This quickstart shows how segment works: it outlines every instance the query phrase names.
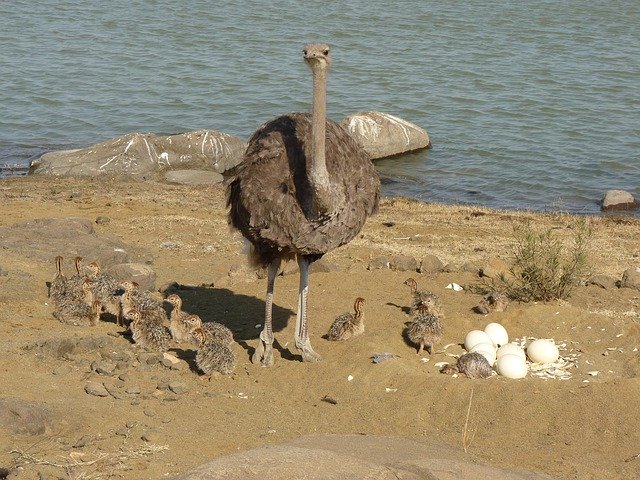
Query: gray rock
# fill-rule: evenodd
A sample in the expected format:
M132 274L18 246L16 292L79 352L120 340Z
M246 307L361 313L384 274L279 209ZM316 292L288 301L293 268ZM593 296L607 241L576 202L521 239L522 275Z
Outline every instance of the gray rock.
M156 282L156 274L154 270L146 264L138 263L122 263L109 267L105 272L119 281L127 280L137 282L141 290L145 290L154 291Z
M394 255L391 259L389 266L390 269L396 271L409 271L413 272L417 271L418 267L417 261L414 257L405 255Z
M640 267L633 267L626 270L623 274L620 284L621 287L625 288L629 288L633 289L640 290Z
M623 190L608 190L605 194L601 202L601 211L608 211L631 210L640 207L640 202L635 199L631 193Z
M444 263L435 255L427 255L421 260L419 270L417 270L421 273L433 273L442 272L445 267Z
M165 180L169 183L185 185L213 185L221 183L224 179L223 175L215 171L199 170L172 170L165 173Z
M189 391L187 385L181 382L171 382L169 385L169 390L178 395L184 394L185 393Z
M373 159L377 159L401 154L420 149L429 148L431 144L428 134L425 130L412 123L389 114L381 112L372 111L356 113L345 118L341 121L341 126L346 129L367 152Z
M368 266L368 270L373 270L390 268L392 262L392 258L388 256L380 256L371 260Z
M102 383L90 381L85 384L85 392L90 395L101 397L106 397L110 396L108 391Z
M17 223L8 227L0 227L0 249L8 249L19 253L29 258L51 263L51 278L55 273L54 256L61 255L64 259L64 273L69 274L74 273L73 260L74 256L81 256L89 261L98 261L102 268L106 266L129 261L128 254L129 247L116 237L99 235L94 231L94 224L91 220L71 217L65 218L52 218L38 219Z
M105 216L98 216L95 221L96 224L103 225L110 223L111 219L109 217Z
M130 386L125 389L125 393L129 394L130 395L139 395L141 392L141 388L137 385L134 385Z
M116 367L116 363L106 360L103 360L92 363L92 370L102 375L112 375Z
M25 435L41 435L49 431L51 424L51 417L49 412L43 407L37 404L14 398L0 398L0 430L5 429L14 434Z
M407 480L465 480L488 479L513 480L553 480L549 476L521 470L513 471L490 466L456 448L432 441L416 441L400 438L358 435L327 435L302 437L285 444L262 447L221 457L175 478L173 480L236 480L273 480L287 478L304 478L308 480L376 479L381 480L396 480L400 478Z
M241 161L246 145L241 139L221 132L204 130L168 136L164 136L152 134L132 133L81 149L46 153L31 164L29 173L62 176L130 175L145 178L149 177L160 171L170 168L183 167L208 169L221 173L232 169Z
M591 277L586 281L586 285L595 285L600 287L604 289L612 289L616 287L616 281L614 278L604 275L595 275Z

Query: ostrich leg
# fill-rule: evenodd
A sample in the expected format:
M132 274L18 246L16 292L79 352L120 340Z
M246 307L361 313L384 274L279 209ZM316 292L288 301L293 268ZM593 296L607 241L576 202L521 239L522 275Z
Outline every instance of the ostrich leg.
M307 319L307 307L308 285L309 270L311 262L306 256L298 255L297 259L300 273L300 281L298 303L298 308L296 322L295 341L296 347L302 351L302 357L303 361L314 362L321 360L321 356L314 351L311 346L308 334Z
M252 363L261 362L263 366L272 366L274 361L272 345L274 340L272 325L272 315L273 295L275 279L279 269L281 261L280 258L276 258L268 266L268 274L267 293L265 303L265 318L263 330L261 331L257 346L251 358Z

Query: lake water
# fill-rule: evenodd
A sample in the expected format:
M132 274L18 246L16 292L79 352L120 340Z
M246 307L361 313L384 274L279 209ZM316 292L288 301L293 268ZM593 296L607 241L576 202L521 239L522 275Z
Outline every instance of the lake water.
M612 188L626 189L640 198L640 1L506 1L492 2L362 0L313 2L302 1L226 2L149 0L90 2L42 0L38 2L19 1L0 3L0 176L24 172L30 161L46 151L80 147L133 131L168 133L214 128L246 139L260 123L280 113L310 109L310 74L301 57L302 45L313 40L331 43L334 59L329 81L328 112L336 120L361 110L382 110L427 128L434 146L431 150L375 162L384 179L384 193L447 203L468 203L500 208L597 213L603 192Z

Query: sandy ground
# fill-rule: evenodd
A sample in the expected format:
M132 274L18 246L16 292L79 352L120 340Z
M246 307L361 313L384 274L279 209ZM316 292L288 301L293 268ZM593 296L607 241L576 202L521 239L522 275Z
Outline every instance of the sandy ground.
M477 275L461 266L483 265L492 258L510 259L514 225L530 219L539 227L552 227L559 237L569 236L570 215L495 211L473 207L430 205L402 199L383 199L379 213L370 219L357 240L325 256L326 271L310 275L311 342L324 359L318 364L302 363L293 343L298 276L294 272L277 278L275 302L276 361L272 369L250 364L263 314L265 281L242 269L241 238L227 228L223 187L182 187L150 182L94 181L29 177L0 181L0 226L48 217L109 217L110 222L95 224L96 235L113 235L146 253L161 285L172 280L193 287L181 291L185 309L225 324L235 332L237 365L234 375L203 380L193 368L193 345L173 345L171 353L188 361L190 369L172 370L160 364L144 363L116 324L105 320L95 327L64 326L52 317L44 283L54 277L54 255L75 256L72 243L65 252L50 251L50 262L34 260L11 248L1 252L0 308L0 398L12 398L46 407L50 420L45 433L36 435L0 433L0 476L20 464L25 470L15 478L76 478L167 478L227 453L317 433L361 433L436 440L467 451L490 465L543 472L560 479L640 479L640 291L603 287L579 286L567 301L510 305L506 311L483 316L472 311L480 295L445 288L451 281L467 287L478 283ZM515 339L525 336L551 338L564 346L560 353L577 361L567 380L537 378L472 380L440 374L435 364L462 352L460 345L467 330L484 327L490 321L501 322ZM413 273L420 287L439 294L446 314L444 339L431 357L420 358L402 336L409 296L405 272L366 269L373 258L396 254L412 255L419 260L432 253L449 265L448 272L429 275ZM626 268L640 264L640 221L615 218L594 218L590 264L592 272L619 279ZM363 336L340 344L321 339L336 315L350 310L357 296L365 297L366 331ZM115 394L100 398L84 392L88 380L106 384ZM106 358L123 361L114 373L96 373L96 363ZM62 338L91 347L65 353L55 347ZM376 352L391 352L398 357L376 365L370 358Z

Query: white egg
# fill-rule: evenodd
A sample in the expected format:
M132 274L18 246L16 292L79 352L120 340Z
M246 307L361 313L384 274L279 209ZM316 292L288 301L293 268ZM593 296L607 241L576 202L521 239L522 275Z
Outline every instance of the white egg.
M504 354L496 361L496 370L501 375L508 378L515 379L524 378L527 374L528 368L525 360L518 355L510 354Z
M553 340L545 339L536 339L528 345L526 353L530 360L535 363L551 363L557 361L559 357L559 351Z
M466 350L470 352L472 347L479 343L487 343L492 344L492 340L484 331L478 330L470 330L465 337L464 344Z
M508 343L509 339L507 331L502 325L498 323L493 322L488 324L487 324L484 330L488 335L491 339L494 345L498 347L507 343Z
M482 354L486 358L490 365L494 364L496 360L496 352L495 348L492 343L481 342L475 345L471 348L470 352L476 352Z
M526 355L524 349L518 345L514 343L506 343L497 349L496 355L499 359L502 355L511 354L518 355L524 360L526 360Z

